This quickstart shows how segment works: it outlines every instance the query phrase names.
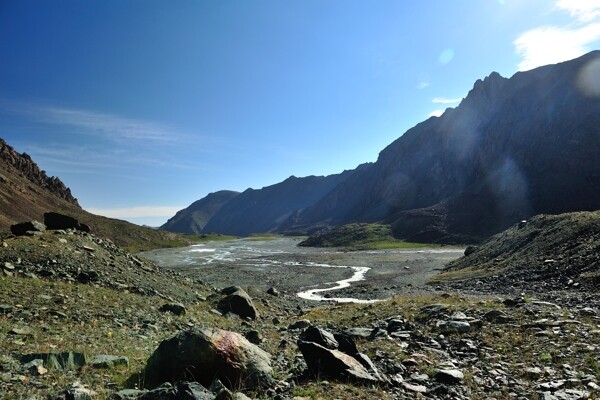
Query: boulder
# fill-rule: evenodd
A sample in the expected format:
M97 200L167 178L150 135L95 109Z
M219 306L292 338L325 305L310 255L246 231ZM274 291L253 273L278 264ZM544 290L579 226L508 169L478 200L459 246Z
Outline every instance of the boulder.
M72 217L58 213L54 212L48 212L44 214L44 222L47 228L52 230L71 229L75 229L87 232L91 231L88 225L80 224L78 220Z
M302 353L310 371L317 376L350 381L366 383L377 383L382 381L373 375L355 358L339 351L330 349L315 343L302 340L298 340L297 343L299 348Z
M43 232L46 230L46 226L40 222L33 220L31 221L18 223L13 225L11 225L10 229L12 234L18 236L22 236L30 234L29 232Z
M333 350L338 349L339 345L333 334L330 333L320 328L314 327L316 326L311 326L301 333L299 337L301 340L316 343L326 348Z
M220 379L227 387L232 388L246 387L251 388L270 386L273 380L269 354L251 343L240 334L223 330L205 328L181 332L169 339L163 341L148 360L145 370L145 382L150 388L165 382L175 382L191 379L198 382L207 387L216 379Z
M230 312L244 318L257 319L259 315L258 311L255 307L250 297L242 288L235 286L224 289L221 293L226 296L220 300L218 304L218 309L224 313Z
M186 311L186 309L184 305L180 303L167 303L162 305L159 309L159 311L164 312L170 312L174 314L179 316L181 315L185 315Z
M464 374L460 371L456 369L439 369L435 374L435 378L438 382L446 384L457 384L462 383L464 378Z

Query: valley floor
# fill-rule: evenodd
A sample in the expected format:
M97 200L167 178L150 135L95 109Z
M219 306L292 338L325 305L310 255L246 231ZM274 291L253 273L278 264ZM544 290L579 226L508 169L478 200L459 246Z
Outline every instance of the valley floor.
M120 398L116 393L125 388L141 387L144 383L138 374L161 341L191 327L221 328L241 333L255 341L270 354L277 385L264 390L234 388L252 398L302 400L317 399L583 399L600 397L600 309L598 293L535 293L534 288L512 288L501 295L441 286L423 287L415 281L410 293L403 293L409 281L389 275L389 253L377 253L372 262L373 279L343 293L349 296L365 295L389 299L371 304L332 304L297 299L296 289L306 284L295 274L284 276L239 273L239 268L226 269L221 276L205 273L203 283L181 274L155 272L156 278L169 279L172 296L150 295L154 276L141 274L134 280L136 287L147 288L144 295L115 285L110 269L95 265L101 278L94 282L81 283L72 278L57 276L42 280L34 274L26 258L31 254L42 255L54 246L99 247L95 252L80 250L81 255L97 261L103 251L91 236L46 235L43 241L31 239L30 247L21 246L20 260L11 258L0 279L0 397L8 399L59 399L61 391L77 382L95 393L88 395L93 399ZM368 356L381 374L387 377L384 383L359 383L308 373L306 361L295 344L307 324L352 337L360 351ZM260 314L255 321L216 311L220 288L235 283L246 288ZM39 368L20 361L25 354L79 352L88 356L85 364L65 370ZM125 258L120 264L119 253L107 246L106 260L115 264L115 277L130 266L135 269L136 260ZM105 368L91 361L100 354L127 358L128 362ZM187 312L183 316L161 311L161 306L173 300L183 302ZM396 262L396 270L412 273L422 265ZM348 270L331 267L332 275L327 279L347 278ZM16 239L7 239L0 252L18 249ZM338 262L343 265L357 254L340 252ZM53 260L36 259L47 270ZM280 291L276 296L265 291L271 285ZM79 264L79 274L85 272L85 264ZM335 260L328 258L323 263L335 264ZM181 294L172 290L179 285Z

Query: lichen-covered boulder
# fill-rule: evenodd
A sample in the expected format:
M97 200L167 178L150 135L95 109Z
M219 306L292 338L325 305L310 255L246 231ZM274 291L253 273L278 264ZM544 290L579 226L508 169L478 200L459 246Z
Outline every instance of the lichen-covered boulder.
M154 387L164 382L176 382L185 380L196 381L207 387L217 378L230 389L266 387L273 383L273 372L270 362L270 355L237 333L218 329L197 329L181 332L169 339L163 341L148 360L145 370L145 386Z

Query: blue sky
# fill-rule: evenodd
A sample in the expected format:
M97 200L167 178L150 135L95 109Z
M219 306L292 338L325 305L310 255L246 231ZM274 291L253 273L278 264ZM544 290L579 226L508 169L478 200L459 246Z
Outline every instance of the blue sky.
M0 5L0 136L19 151L29 153L48 174L58 176L69 186L83 207L98 214L159 226L178 210L213 191L258 188L279 182L289 176L327 175L376 160L379 152L413 125L458 103L479 79L494 71L508 77L520 70L571 59L600 47L600 0L469 0L387 1L323 0L197 1L117 0L57 1L1 0Z

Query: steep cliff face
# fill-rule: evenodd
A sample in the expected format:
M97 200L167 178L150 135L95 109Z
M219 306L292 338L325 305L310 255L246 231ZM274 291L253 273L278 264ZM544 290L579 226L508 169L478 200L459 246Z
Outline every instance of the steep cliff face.
M228 202L239 194L239 192L222 190L211 194L193 203L186 208L177 212L175 216L169 219L161 228L168 231L189 234L198 233L202 233L205 226L216 213Z
M44 171L40 169L27 153L21 154L17 152L2 139L0 139L0 163L2 170L9 174L15 174L20 176L35 185L53 194L58 197L63 199L72 204L79 207L77 199L73 197L70 189L66 187L64 183L57 177L48 177ZM3 183L7 183L8 181L5 176Z
M44 212L61 210L72 212L82 212L77 201L61 180L55 177L48 177L27 154L21 154L17 152L3 140L0 138L0 229L6 229L14 223L32 219L42 220Z
M296 224L303 226L310 225L384 221L393 224L395 235L405 239L449 242L462 241L477 241L502 230L519 220L540 213L557 213L600 208L600 146L600 81L588 71L600 70L600 52L595 51L572 61L518 73L508 80L496 73L476 82L472 90L456 109L449 109L439 118L433 117L415 126L381 152L377 162L369 168L353 175L312 206L296 216Z

